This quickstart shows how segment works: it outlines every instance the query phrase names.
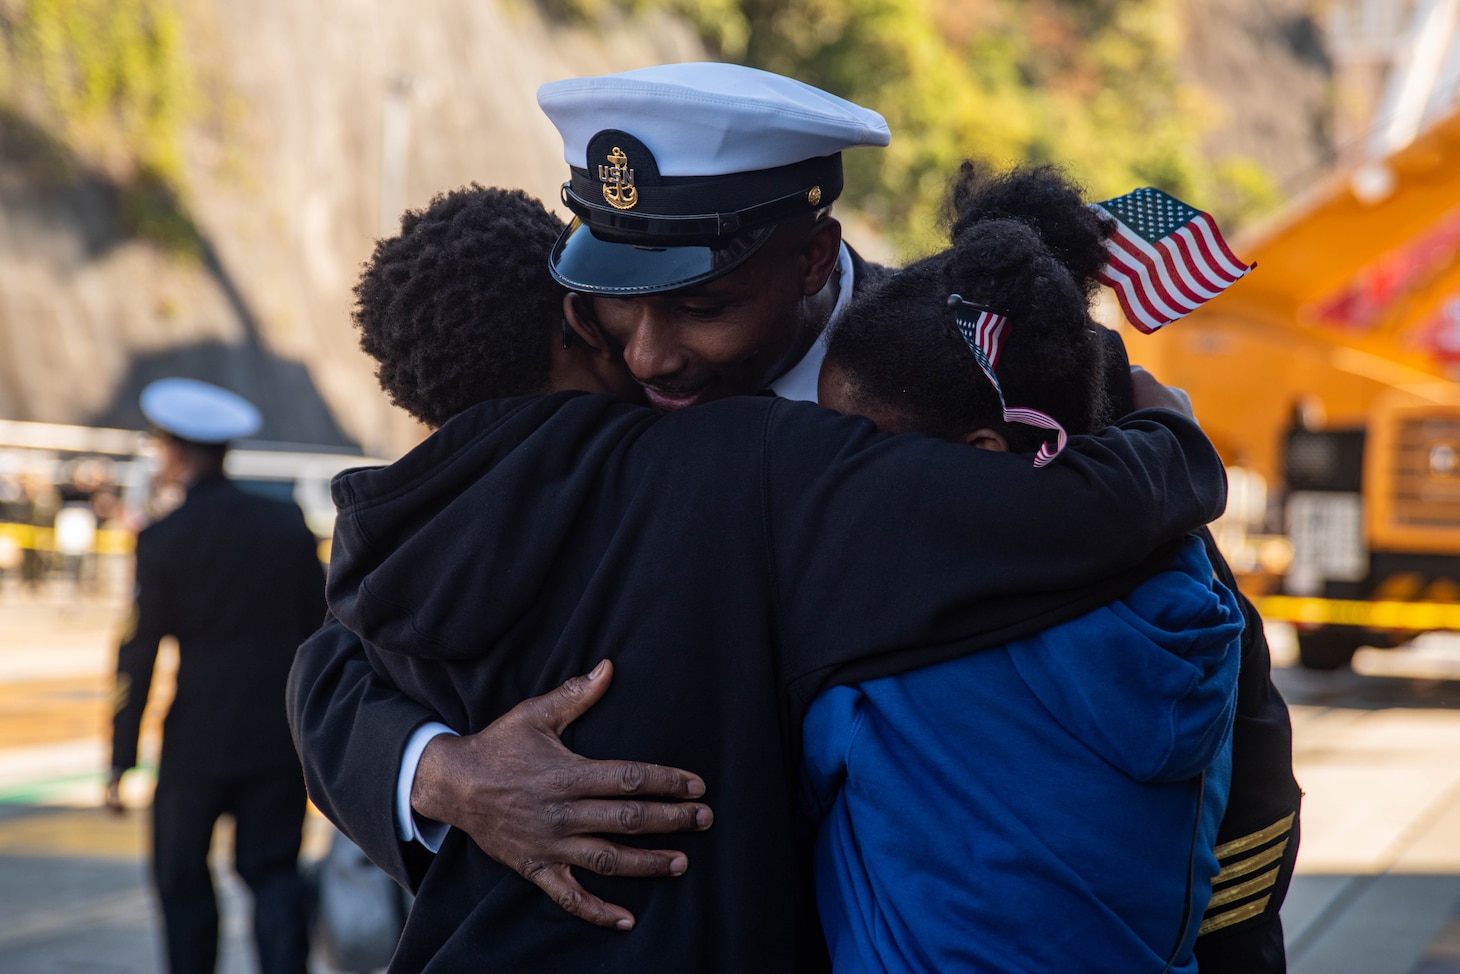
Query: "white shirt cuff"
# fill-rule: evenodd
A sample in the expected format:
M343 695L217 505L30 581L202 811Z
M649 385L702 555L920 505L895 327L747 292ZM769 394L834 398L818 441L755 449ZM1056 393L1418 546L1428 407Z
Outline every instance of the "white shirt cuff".
M451 728L442 723L433 721L422 725L416 729L408 740L403 754L398 781L396 799L396 819L398 836L404 841L417 841L434 853L438 851L449 829L449 825L415 814L410 802L415 776L423 753L429 741L442 734L458 735Z

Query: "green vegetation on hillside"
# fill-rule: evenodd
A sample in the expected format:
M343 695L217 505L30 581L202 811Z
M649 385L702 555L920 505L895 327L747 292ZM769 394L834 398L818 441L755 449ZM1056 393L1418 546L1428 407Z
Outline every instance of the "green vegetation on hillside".
M0 124L14 131L20 118L46 131L66 152L51 156L69 160L67 167L40 169L33 175L54 182L78 179L77 166L100 175L117 186L120 211L127 231L177 253L196 253L198 233L179 201L184 191L183 138L196 111L198 96L185 51L183 15L173 0L12 0L0 8Z
M1180 0L714 0L540 0L554 10L590 19L618 11L670 10L689 17L726 59L796 77L878 110L888 119L894 140L886 151L849 153L847 193L908 256L927 251L941 240L938 209L947 179L966 156L1003 166L1019 162L1052 162L1066 167L1097 199L1152 184L1212 212L1229 225L1276 205L1276 184L1257 164L1243 158L1209 159L1202 143L1215 115L1203 92L1181 82L1178 67L1185 38Z
M549 14L591 22L656 11L684 16L724 58L794 76L877 109L888 119L894 138L888 150L849 153L847 195L909 257L939 244L938 210L946 180L965 156L1001 165L1025 161L1062 164L1098 198L1153 184L1214 213L1230 226L1277 203L1273 179L1250 159L1207 157L1203 146L1216 114L1205 94L1180 80L1185 30L1181 0L535 0ZM54 138L64 157L117 185L126 230L180 253L197 252L198 235L186 212L183 149L187 127L198 120L203 101L184 40L189 0L0 0L0 140L9 119L22 119ZM65 178L68 167L38 166L44 179Z

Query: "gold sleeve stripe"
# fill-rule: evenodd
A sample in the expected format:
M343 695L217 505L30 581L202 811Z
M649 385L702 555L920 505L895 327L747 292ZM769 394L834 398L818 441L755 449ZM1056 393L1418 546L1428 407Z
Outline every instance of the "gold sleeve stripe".
M1218 915L1209 917L1204 920L1199 929L1199 936L1234 925L1243 921L1259 915L1264 912L1270 900L1270 895Z
M1222 884L1252 872L1277 860L1282 857L1290 840L1285 837L1280 843L1246 859L1237 860L1222 868L1220 872L1212 881L1213 886Z
M1264 844L1289 831L1296 815L1291 812L1288 816L1261 830L1217 846L1215 850L1216 857L1221 860Z
M1209 902L1207 912L1210 913L1213 909L1258 893L1270 888L1275 884L1280 868L1275 867L1248 881L1214 892Z

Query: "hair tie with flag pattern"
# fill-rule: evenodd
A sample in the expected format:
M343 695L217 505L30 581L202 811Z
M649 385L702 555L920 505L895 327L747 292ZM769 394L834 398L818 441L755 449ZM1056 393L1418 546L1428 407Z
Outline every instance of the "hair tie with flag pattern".
M1036 454L1034 467L1043 467L1053 460L1065 447L1068 437L1061 424L1044 412L1027 407L1009 407L1006 402L995 370L1009 326L1009 319L1005 315L968 301L955 293L948 296L948 305L953 308L959 332L984 373L992 384L999 399L1003 418L1007 422L1015 422L1056 432L1056 444L1052 450L1048 442L1042 443Z
M1116 221L1116 230L1106 242L1108 262L1095 276L1098 280L1114 289L1128 321L1141 332L1150 333L1202 306L1255 267L1234 257L1211 216L1157 189L1148 186L1111 200L1089 204L1091 209Z

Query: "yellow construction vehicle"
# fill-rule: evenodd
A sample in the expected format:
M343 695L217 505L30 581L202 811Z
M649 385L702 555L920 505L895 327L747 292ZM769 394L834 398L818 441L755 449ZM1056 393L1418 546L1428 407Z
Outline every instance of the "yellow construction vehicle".
M1224 534L1263 614L1296 624L1301 661L1315 669L1346 665L1359 645L1389 646L1424 631L1460 628L1460 366L1460 110L1433 123L1404 148L1362 164L1297 203L1274 222L1233 241L1237 254L1258 268L1205 307L1151 337L1130 336L1131 358L1191 394L1198 418L1242 482L1271 485L1266 534L1258 516ZM1260 543L1285 534L1280 558Z

